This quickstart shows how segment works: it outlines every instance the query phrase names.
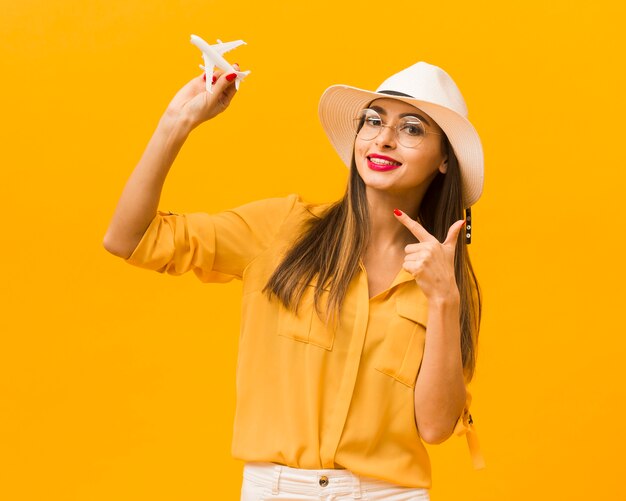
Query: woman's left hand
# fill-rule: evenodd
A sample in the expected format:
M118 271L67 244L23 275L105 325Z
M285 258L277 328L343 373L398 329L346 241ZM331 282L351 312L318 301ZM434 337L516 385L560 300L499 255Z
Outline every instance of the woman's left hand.
M429 233L423 226L403 212L397 219L408 228L411 233L418 239L418 243L410 244L405 247L406 253L403 268L415 277L417 283L428 299L446 299L453 295L458 295L458 287L456 283L454 263L456 245L460 231L464 226L464 220L457 221L449 228L447 236L444 242L440 243L437 238Z

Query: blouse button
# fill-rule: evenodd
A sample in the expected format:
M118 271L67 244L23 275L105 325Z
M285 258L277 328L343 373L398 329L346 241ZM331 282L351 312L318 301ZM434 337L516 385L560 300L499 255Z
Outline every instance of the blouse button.
M319 480L319 482L320 486L324 487L328 485L329 482L327 476L321 476Z

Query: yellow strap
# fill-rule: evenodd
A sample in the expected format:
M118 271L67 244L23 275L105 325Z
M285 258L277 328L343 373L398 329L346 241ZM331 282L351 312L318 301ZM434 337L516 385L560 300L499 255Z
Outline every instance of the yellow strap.
M467 441L474 469L482 469L486 467L485 463L480 447L477 434L476 428L474 424L470 424L470 430L466 433Z
M476 428L471 415L467 407L465 407L463 416L458 421L454 431L455 435L459 436L466 434L468 446L474 469L481 469L486 467L484 459L481 451Z

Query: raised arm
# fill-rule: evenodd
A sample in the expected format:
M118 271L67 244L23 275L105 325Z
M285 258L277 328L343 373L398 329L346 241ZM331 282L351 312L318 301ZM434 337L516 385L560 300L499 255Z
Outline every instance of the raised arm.
M129 257L140 241L145 231L156 214L162 189L167 175L178 153L191 131L201 123L214 117L226 109L236 92L232 76L216 72L213 93L207 92L202 74L191 80L177 93L168 106L137 165L131 174L123 190L111 222L104 237L103 244L106 250L125 259Z

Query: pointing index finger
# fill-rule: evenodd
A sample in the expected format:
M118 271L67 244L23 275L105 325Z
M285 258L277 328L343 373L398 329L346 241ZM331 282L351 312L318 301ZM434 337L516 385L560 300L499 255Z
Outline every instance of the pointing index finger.
M421 242L432 240L437 240L434 236L429 233L423 226L403 212L398 209L394 209L394 213L399 221L406 226L416 238Z

